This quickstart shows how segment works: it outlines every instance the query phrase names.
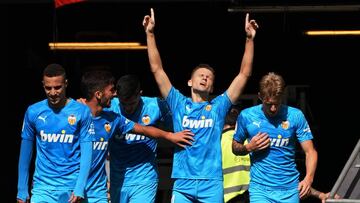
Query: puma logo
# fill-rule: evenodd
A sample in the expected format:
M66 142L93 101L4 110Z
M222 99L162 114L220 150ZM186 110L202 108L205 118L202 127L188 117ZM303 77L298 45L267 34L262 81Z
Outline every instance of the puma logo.
M254 121L252 124L256 125L259 129L260 127L260 122L261 124L260 120L259 122Z
M44 124L46 121L46 117L48 116L41 117L43 116L38 116L38 119L43 120Z

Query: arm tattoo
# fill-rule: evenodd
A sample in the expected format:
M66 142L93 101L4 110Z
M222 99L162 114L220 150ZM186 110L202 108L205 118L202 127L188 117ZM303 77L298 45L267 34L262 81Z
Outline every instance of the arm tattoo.
M235 155L245 155L249 153L244 144L242 144L234 140L233 139L232 146L232 150Z

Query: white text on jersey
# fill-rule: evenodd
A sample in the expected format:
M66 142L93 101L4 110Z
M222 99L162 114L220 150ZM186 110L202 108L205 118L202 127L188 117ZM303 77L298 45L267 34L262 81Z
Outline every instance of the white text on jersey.
M134 134L130 133L127 133L125 136L125 140L131 140L129 141L140 140L144 140L146 137L143 135Z
M202 128L213 127L213 119L209 119L195 120L188 119L188 117L186 116L183 117L182 125L183 127L194 128Z
M60 134L51 134L53 133L46 134L42 129L40 132L40 136L42 141L53 142L68 143L72 143L73 141L74 135L70 134L64 134L66 133Z
M93 150L106 150L107 148L108 142L106 141L95 141L97 142L93 142Z
M271 140L271 146L280 147L287 146L289 143L289 138L270 138Z

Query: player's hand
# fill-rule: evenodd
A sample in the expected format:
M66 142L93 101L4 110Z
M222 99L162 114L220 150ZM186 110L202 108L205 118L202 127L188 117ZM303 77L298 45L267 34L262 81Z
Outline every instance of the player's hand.
M80 203L82 199L81 197L73 195L75 194L73 193L72 193L70 198L68 202L73 203Z
M76 101L78 102L86 105L86 99L84 98L78 98Z
M26 201L20 200L22 199L17 199L17 203L30 203L30 199L28 198L27 197Z
M319 200L320 198L322 203L326 203L326 200L330 198L330 192L326 193L321 192L319 195ZM334 197L334 199L340 199L341 197L337 194L335 194Z
M330 195L330 192L326 193L321 192L319 195L319 199L320 199L322 203L325 203L326 201L326 199L328 199Z
M185 130L175 133L174 132L172 136L171 134L171 142L172 142L181 147L185 148L185 146L190 145L192 145L192 142L195 141L193 137L195 135L189 130Z
M154 32L155 22L155 16L153 8L150 9L151 13L151 16L147 15L144 17L143 22L144 29L146 33L152 33Z
M256 29L260 28L259 27L255 20L253 19L249 20L249 13L246 14L245 23L245 30L247 39L253 39L255 37L256 33Z
M311 190L310 191L311 187L311 183L310 183L304 179L305 180L303 180L300 182L298 187L300 198L302 198L310 194Z
M262 150L268 148L270 145L270 139L267 133L259 132L253 137L251 139L248 145L249 145L248 148L250 152Z

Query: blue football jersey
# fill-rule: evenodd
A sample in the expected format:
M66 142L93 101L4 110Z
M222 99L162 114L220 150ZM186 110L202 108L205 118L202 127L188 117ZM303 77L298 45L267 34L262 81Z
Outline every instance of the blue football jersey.
M253 182L272 187L279 188L296 188L298 185L299 172L296 168L295 158L296 142L302 142L313 138L310 128L302 112L297 108L281 105L277 116L270 118L267 117L262 110L262 104L242 110L238 117L234 139L242 144L246 138L249 142L258 132L264 132L268 134L271 141L270 146L268 149L250 153L251 163L251 168L250 172L251 176L251 182Z
M108 150L108 143L111 137L116 134L122 134L126 133L130 131L134 128L135 123L127 119L121 115L115 113L110 111L103 111L100 116L94 117L90 129L90 134L92 134L93 150L92 162L91 169L88 180L86 188L86 192L88 197L94 197L106 195L107 189L106 185L107 183L107 177L105 167L105 161L107 156Z
M62 109L56 110L49 107L47 98L28 107L25 115L21 138L32 141L36 139L36 152L35 169L33 177L33 189L60 190L73 190L75 186L79 173L80 159L80 142L91 142L91 137L88 132L91 122L91 114L88 107L71 99Z
M191 98L186 97L173 87L172 87L166 99L168 103L173 116L174 131L177 132L187 129L191 130L194 134L194 141L191 146L187 146L184 148L176 147L174 155L172 174L172 178L201 179L215 179L222 180L223 178L222 170L221 137L227 111L229 110L232 104L227 94L223 93L210 101L200 102L193 102Z
M156 157L157 140L141 135L129 133L116 134L113 139L110 145L110 174L111 184L118 185L116 184L131 185L142 183L152 183L158 181L158 174L157 165L155 161ZM167 106L166 102L158 98L146 97L142 96L139 105L140 105L134 113L129 115L125 113L122 109L118 98L114 98L111 103L111 106L108 110L118 113L135 122L145 126L156 126L160 121L167 122L171 119L165 119L171 115Z

